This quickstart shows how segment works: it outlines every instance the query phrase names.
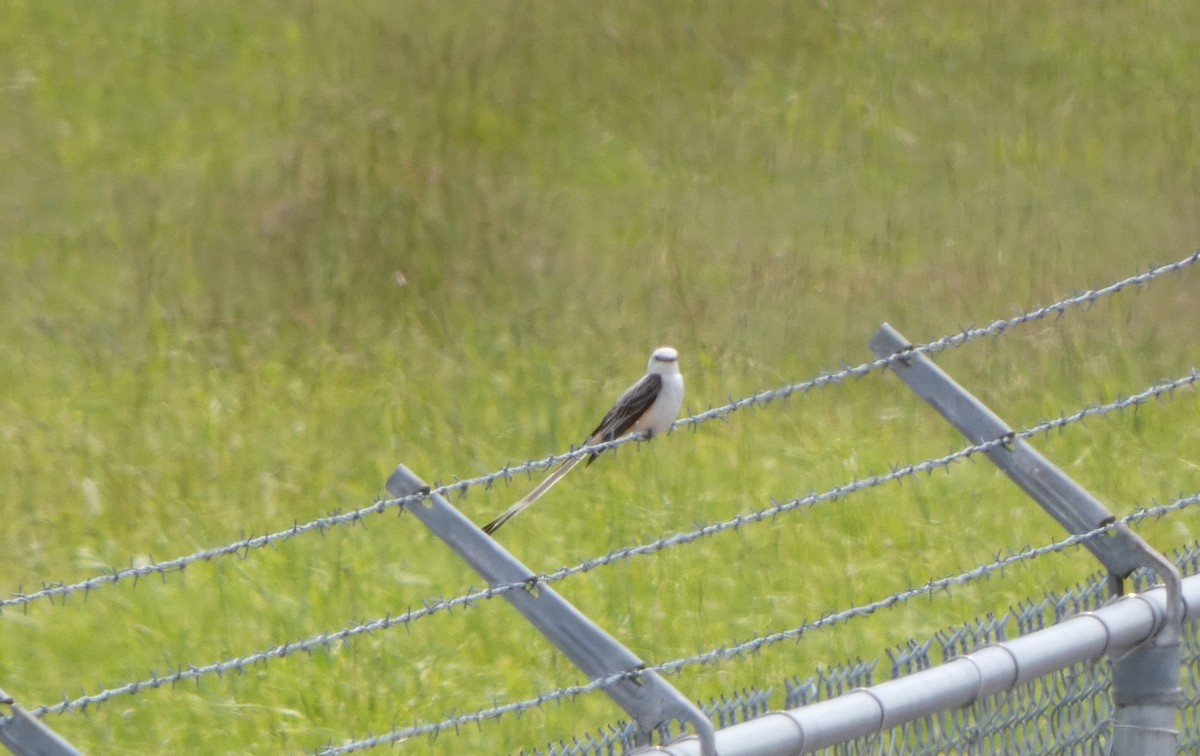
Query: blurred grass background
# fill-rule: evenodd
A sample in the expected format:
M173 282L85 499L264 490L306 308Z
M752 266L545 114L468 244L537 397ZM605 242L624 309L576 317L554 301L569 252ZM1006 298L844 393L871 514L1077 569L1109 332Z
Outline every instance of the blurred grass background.
M0 565L8 593L183 554L370 503L400 460L430 481L474 476L576 444L661 343L681 349L690 412L869 357L865 342L884 319L920 342L1187 256L1200 239L1200 5L1173 2L1013 3L389 2L132 2L117 9L10 0L0 38L0 508ZM574 578L557 589L652 664L771 632L1060 536L1056 526L988 464L974 464ZM0 616L0 686L30 708L175 668L237 656L463 592L479 582L412 519L391 515L247 556ZM333 649L48 720L87 752L294 752L580 682L579 675L499 601ZM571 477L500 537L533 570L547 570L961 447L962 441L892 377L880 374L623 452ZM1017 428L1179 375L1197 363L1197 272L1191 271L1067 316L947 353L937 360ZM1096 569L1086 552L1078 551L676 680L696 699L853 659L1077 580ZM1187 394L1038 441L1039 448L1119 512L1198 489L1196 394ZM602 695L409 746L417 752L507 752L594 728L621 715ZM486 522L533 483L522 480L459 502L476 521ZM1195 536L1194 513L1138 527L1164 551Z

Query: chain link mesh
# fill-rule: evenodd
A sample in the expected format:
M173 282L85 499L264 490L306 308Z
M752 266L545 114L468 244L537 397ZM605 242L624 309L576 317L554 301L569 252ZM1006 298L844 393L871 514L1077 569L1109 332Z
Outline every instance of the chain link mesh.
M818 752L835 756L918 756L949 753L994 754L1107 754L1114 708L1111 696L1112 675L1107 658L1070 666L997 695L986 697L970 706L951 709L903 725L873 737L855 739ZM860 660L820 670L811 676L785 679L781 706L773 706L773 689L740 691L704 707L719 728L753 719L775 708L790 709L833 698L852 690L927 669L991 643L1007 640L1048 627L1076 614L1101 608L1107 598L1106 575L1098 574L1091 581L1014 606L1004 616L991 615L941 630L923 641L912 640L884 652L887 660ZM1183 628L1179 753L1200 753L1200 622L1187 622ZM633 749L634 724L618 723L597 734L579 737L530 752L531 756L605 756ZM1200 574L1200 546L1200 541L1172 555L1184 575ZM1153 574L1139 569L1131 578L1133 589L1141 591L1153 586Z

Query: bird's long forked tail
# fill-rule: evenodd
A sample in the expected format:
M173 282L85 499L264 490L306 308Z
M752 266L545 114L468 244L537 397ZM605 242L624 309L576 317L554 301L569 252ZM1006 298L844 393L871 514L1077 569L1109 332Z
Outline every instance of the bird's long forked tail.
M557 483L563 477L582 461L585 457L574 457L565 461L537 486L525 496L491 522L482 528L485 533L492 534L507 522L534 503Z

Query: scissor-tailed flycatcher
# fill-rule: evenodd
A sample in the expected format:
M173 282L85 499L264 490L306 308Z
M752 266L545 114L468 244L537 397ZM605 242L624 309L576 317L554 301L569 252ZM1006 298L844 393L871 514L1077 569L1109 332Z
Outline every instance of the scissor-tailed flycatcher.
M642 379L625 391L583 444L590 445L612 440L643 431L651 437L661 434L669 428L681 409L684 392L684 381L679 369L677 351L669 347L660 347L651 355L646 374ZM482 529L490 534L535 502L581 461L585 457L574 457L565 461L527 495ZM586 456L588 464L592 463L599 451Z

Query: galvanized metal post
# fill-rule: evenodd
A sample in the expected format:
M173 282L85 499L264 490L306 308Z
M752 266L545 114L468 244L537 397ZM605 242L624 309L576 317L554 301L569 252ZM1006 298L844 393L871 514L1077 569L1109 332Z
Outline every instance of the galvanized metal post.
M1122 756L1164 756L1176 754L1178 739L1176 718L1182 694L1180 687L1180 635L1184 610L1181 575L1174 565L1126 526L1118 523L1104 536L1083 543L1109 571L1111 591L1120 595L1123 579L1141 565L1154 571L1164 583L1167 602L1163 625L1144 644L1110 657L1114 675L1113 696L1116 709L1112 736L1113 753ZM886 322L870 340L870 349L880 358L897 356L889 367L916 393L936 409L975 445L1000 440L1004 442L986 451L987 456L1016 483L1072 534L1084 534L1116 520L1104 505L1045 458L986 407L924 355L913 351L910 343Z
M695 729L705 756L716 756L714 727L701 709L682 695L655 672L640 671L646 664L549 587L538 583L536 575L459 512L443 497L435 493L404 465L399 465L388 479L387 490L397 499L417 493L429 493L428 497L405 507L450 547L491 585L522 585L503 593L504 597L591 679L604 679L633 672L631 676L620 676L602 689L637 722L639 744L648 744L652 732L660 725L672 720L689 723Z

